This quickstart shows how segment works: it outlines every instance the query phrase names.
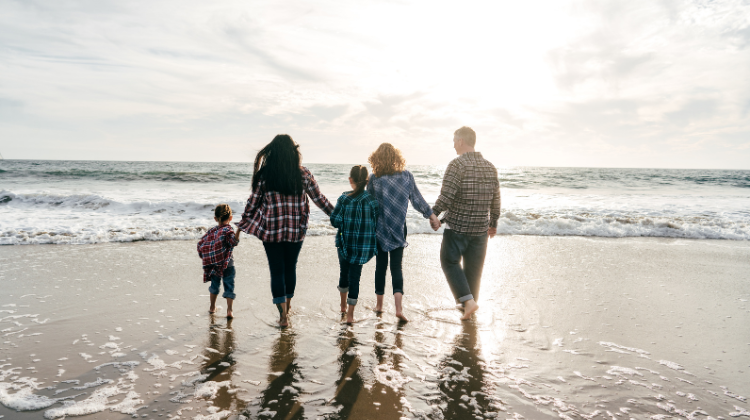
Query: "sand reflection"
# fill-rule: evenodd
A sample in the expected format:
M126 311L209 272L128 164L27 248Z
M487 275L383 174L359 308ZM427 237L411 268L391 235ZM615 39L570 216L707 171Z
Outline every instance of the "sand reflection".
M286 329L281 331L273 345L273 349L269 362L268 386L262 391L259 397L259 405L257 416L267 419L292 420L304 418L304 409L298 398L301 389L302 375L297 359L296 344L296 333L291 329Z
M475 322L471 321L462 323L461 333L457 334L453 344L451 353L441 360L439 367L439 389L443 393L439 405L445 418L451 418L460 419L480 416L489 411L492 402L488 397L491 393L490 374L486 367L486 362L482 353L478 329Z
M207 347L203 353L204 363L200 373L207 376L203 382L213 381L217 382L232 381L235 371L236 362L234 355L236 346L234 330L232 328L232 319L227 319L225 325L217 324L215 316L209 318L210 324L208 330ZM212 404L222 410L236 410L244 408L245 402L237 398L236 390L232 390L229 386L223 386L217 392Z

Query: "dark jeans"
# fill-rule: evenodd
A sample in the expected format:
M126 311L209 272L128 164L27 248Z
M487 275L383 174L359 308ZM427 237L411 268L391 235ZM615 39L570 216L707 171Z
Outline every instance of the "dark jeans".
M388 267L390 254L390 266L392 282L393 293L403 293L403 280L402 261L404 248L400 247L388 252L383 251L378 244L378 252L376 258L375 283L375 291L376 295L384 295L385 288L386 274Z
M348 293L347 303L350 305L356 305L358 298L361 274L363 266L358 264L351 264L339 253L338 255L340 267L340 275L338 289L341 293Z
M455 299L462 303L471 299L478 300L481 279L488 241L488 235L472 236L457 233L450 229L445 229L440 252L441 266ZM463 266L461 263L463 258Z
M298 258L303 242L263 242L268 261L271 278L271 287L274 304L282 303L293 297L296 285L296 266Z

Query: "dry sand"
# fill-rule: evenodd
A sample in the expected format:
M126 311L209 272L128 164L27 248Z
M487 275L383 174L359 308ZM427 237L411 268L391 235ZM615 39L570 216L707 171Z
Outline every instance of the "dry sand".
M221 297L218 316L208 316L207 285L202 284L200 264L193 242L151 242L74 246L0 246L0 415L8 419L42 419L89 413L88 419L161 418L218 419L230 416L268 419L529 418L667 419L750 416L750 307L750 246L749 242L504 236L490 241L478 314L472 322L461 323L439 266L439 235L413 235L405 255L406 324L397 324L387 286L385 315L371 313L374 302L373 261L365 267L356 317L362 320L350 328L339 323L337 281L338 269L332 237L308 237L299 260L298 283L290 329L276 329L265 257L260 242L246 236L236 251L237 273L235 320L220 317L226 306Z

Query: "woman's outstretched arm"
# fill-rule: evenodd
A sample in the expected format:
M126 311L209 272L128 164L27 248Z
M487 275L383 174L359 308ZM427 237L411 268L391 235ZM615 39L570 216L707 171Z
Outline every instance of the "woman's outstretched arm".
M252 219L255 213L259 208L263 201L264 197L262 187L262 183L259 183L253 190L249 198L248 198L246 206L241 219L237 224L238 228L247 233L250 228L250 219Z
M325 214L329 216L332 214L334 207L320 191L317 183L314 178L312 174L308 170L307 175L307 182L304 182L305 192L310 198Z
M408 172L409 181L411 185L409 199L413 207L422 214L425 219L430 218L433 214L433 210L427 203L424 199L417 186L414 178L412 174Z

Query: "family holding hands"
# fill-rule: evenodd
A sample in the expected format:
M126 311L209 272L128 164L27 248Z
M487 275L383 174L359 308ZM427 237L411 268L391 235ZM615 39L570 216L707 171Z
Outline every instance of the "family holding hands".
M357 165L351 169L348 179L352 189L342 194L334 206L322 195L312 173L302 165L299 147L289 135L278 135L256 155L252 180L252 191L235 232L231 227L232 209L221 203L214 211L218 226L210 229L198 243L198 252L203 261L204 282L210 282L210 312L215 313L220 284L224 285L223 297L227 299L227 317L232 318L235 270L232 250L239 242L240 230L255 236L263 242L270 271L273 301L279 312L278 325L286 327L296 284L296 264L307 230L310 210L309 199L330 217L331 224L338 229L335 242L340 266L338 288L342 313L346 313L346 323L353 323L363 265L375 257L376 263L375 278L376 312L382 311L387 271L390 267L396 314L401 321L406 322L402 302L404 291L402 260L407 237L406 216L409 203L428 220L435 231L445 226L440 254L441 265L454 297L463 307L462 320L467 320L478 308L477 302L488 239L495 236L500 210L499 182L496 168L475 151L476 135L470 127L462 127L454 132L453 146L458 155L447 167L438 199L432 209L424 200L411 173L405 169L405 161L400 151L389 143L383 143L369 157L372 175L365 166Z

